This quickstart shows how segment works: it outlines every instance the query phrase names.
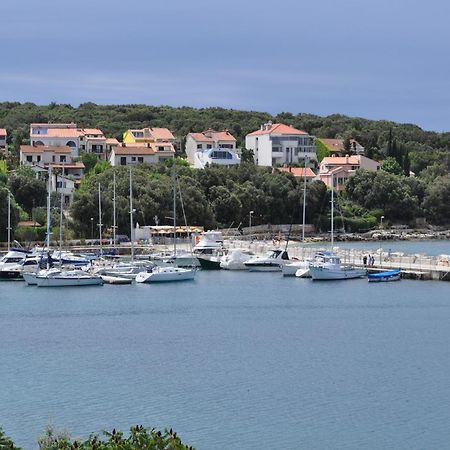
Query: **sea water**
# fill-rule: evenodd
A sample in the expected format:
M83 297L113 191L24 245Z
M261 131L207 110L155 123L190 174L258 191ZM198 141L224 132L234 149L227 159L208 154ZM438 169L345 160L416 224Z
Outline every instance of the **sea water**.
M324 282L282 277L281 273L199 272L195 281L166 284L72 288L36 288L17 281L0 283L0 425L23 449L37 449L36 439L48 423L82 437L114 427L125 431L134 424L175 429L184 441L201 450L256 449L425 449L449 447L450 435L450 286L447 282L402 280L394 283L369 284L366 279Z

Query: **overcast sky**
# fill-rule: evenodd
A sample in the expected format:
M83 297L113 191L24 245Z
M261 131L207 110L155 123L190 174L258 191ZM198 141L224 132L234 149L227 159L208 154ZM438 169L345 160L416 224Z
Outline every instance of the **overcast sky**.
M283 111L312 113L322 115L338 113L375 119L386 119L417 124L427 129L450 132L450 25L450 2L443 0L275 0L120 0L0 0L0 101L29 101L44 105L52 102L77 104L88 101L99 103L141 103L159 105L206 107L213 106L278 113Z

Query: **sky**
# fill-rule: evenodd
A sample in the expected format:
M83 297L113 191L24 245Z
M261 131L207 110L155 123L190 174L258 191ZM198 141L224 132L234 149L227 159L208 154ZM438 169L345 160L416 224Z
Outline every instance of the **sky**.
M322 116L337 113L372 119L385 119L403 123L414 123L428 130L450 131L450 26L450 2L443 0L309 0L121 0L0 0L0 101L15 101L47 104L51 102L77 104L89 101L101 104L141 104L202 107L212 106L277 113L284 112L317 114Z

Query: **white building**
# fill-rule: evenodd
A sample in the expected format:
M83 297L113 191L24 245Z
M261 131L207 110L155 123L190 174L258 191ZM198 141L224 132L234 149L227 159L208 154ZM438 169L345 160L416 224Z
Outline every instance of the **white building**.
M156 164L174 157L175 151L173 145L168 142L160 143L143 143L123 144L112 148L109 159L112 166L125 165L133 165L141 163Z
M84 164L78 161L74 161L72 155L72 148L67 146L57 147L51 147L40 145L22 145L20 148L20 165L29 166L38 174L46 174L51 166L52 172L51 192L64 193L64 202L68 203L72 200L75 189L84 175Z
M229 165L240 164L240 159L236 147L236 140L232 134L227 130L217 132L211 129L201 133L190 133L187 135L185 149L188 162L195 167L202 167L202 164L199 165L199 159L206 162L218 164Z
M79 156L80 152L92 152L97 154L100 158L105 159L106 155L106 139L102 131L97 129L88 129L78 128L75 123L66 124L40 123L35 123L30 125L30 144L36 146L41 145L51 147L60 147L67 146L71 148L71 153L74 158Z
M299 163L303 165L305 157L314 162L317 161L314 138L305 132L283 124L272 124L272 121L262 125L260 129L251 133L246 136L246 148L253 151L256 164L260 166L275 166L279 165Z

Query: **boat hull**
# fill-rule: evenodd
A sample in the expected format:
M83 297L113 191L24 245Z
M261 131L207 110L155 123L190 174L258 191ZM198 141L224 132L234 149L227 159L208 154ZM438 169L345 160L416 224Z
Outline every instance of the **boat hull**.
M280 264L272 263L262 263L252 264L245 263L245 267L251 272L277 272L281 271L281 266Z
M195 276L195 269L189 270L190 269L174 268L162 268L162 270L155 270L151 272L143 272L139 273L136 277L136 283L170 282L183 281L194 280Z
M215 258L213 259L208 258L198 257L198 260L200 264L202 270L220 270L221 268L220 263L220 259Z
M56 276L44 277L36 276L36 282L38 287L58 287L81 286L99 286L103 285L103 281L101 277L71 277L69 278Z
M368 274L368 281L371 282L385 282L396 281L400 280L401 276L401 274L400 270L395 270L393 271L388 271Z
M1 270L0 273L0 281L19 281L23 280L23 277L21 272L20 271L10 270Z
M313 280L335 280L354 279L364 277L367 273L365 269L351 268L343 268L339 269L310 266L309 272Z

